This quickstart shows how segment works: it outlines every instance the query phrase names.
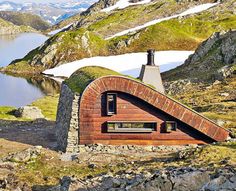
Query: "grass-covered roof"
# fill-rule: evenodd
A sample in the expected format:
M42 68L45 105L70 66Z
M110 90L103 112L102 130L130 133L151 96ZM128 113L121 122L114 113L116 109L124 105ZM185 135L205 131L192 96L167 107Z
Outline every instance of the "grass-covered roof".
M86 67L81 68L72 74L71 77L66 80L65 81L65 82L70 88L73 92L82 93L83 91L87 86L90 83L96 79L104 76L111 75L123 75L117 72L103 67L95 66L88 66Z

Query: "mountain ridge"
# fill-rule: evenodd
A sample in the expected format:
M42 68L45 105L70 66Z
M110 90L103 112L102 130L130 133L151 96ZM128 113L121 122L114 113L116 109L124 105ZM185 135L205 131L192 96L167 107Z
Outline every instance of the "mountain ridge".
M28 13L24 13L12 11L0 11L0 18L1 18L14 24L15 25L19 26L23 25L25 26L29 26L35 29L35 30L39 30L42 31L48 29L50 26L50 24L40 18L39 16Z
M13 68L19 72L24 72L19 69L21 64L33 66L41 66L42 70L50 68L69 62L88 57L114 55L133 52L142 52L149 48L153 48L159 50L194 50L201 42L209 37L214 32L236 28L234 9L236 3L232 0L227 0L220 4L201 13L176 18L153 25L136 32L107 40L104 39L105 37L134 26L135 25L144 23L154 19L181 13L194 5L202 3L203 2L186 2L178 3L172 0L163 0L159 1L154 1L148 4L128 7L124 9L111 11L110 13L98 12L81 17L78 21L65 30L53 36L41 46L35 50L29 53L26 57L21 60L14 61L9 67L4 70L11 71ZM140 19L140 13L146 16ZM203 1L206 3L212 1Z
M38 15L46 21L52 24L54 24L58 22L86 9L96 0L85 0L78 2L74 0L72 0L64 2L58 2L50 3L44 2L38 3L35 1L22 2L13 2L11 0L7 1L0 2L0 11L12 11L25 12Z
M36 30L28 26L19 26L15 25L12 23L2 19L1 17L0 20L0 35L8 35L20 33L29 32L36 32Z
M236 70L236 30L230 30L227 32L216 32L209 38L205 41L199 45L194 54L190 55L183 65L169 71L163 73L162 75L163 79L167 81L176 80L181 80L188 79L196 81L212 81L219 80L223 79L232 73L233 73L233 70Z

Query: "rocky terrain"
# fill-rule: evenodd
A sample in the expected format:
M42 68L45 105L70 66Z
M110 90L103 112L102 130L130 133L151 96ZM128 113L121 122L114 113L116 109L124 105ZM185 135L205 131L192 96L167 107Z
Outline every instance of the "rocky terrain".
M187 59L183 65L162 74L165 84L166 93L197 111L210 118L220 125L231 129L235 135L236 129L236 118L235 120L236 113L236 75L235 71L236 61L236 31L227 31L229 32L215 33L207 40L202 43L197 49L194 54Z
M178 14L191 7L212 1L192 1L194 2L185 1L177 2L173 0L163 0L161 1L153 1L150 3L142 5L130 6L123 9L114 10L110 12L96 11L105 6L114 4L114 1L101 1L90 8L88 11L73 18L73 24L62 32L55 35L48 40L42 45L28 54L23 59L14 61L6 70L14 72L18 72L25 73L30 67L32 72L38 73L48 68L52 68L61 64L88 57L100 55L107 55L143 51L151 47L157 50L193 50L204 40L208 38L213 32L227 30L231 28L235 28L235 1L231 0L226 0L219 4L201 13L168 20L142 29L133 33L109 39L107 37L130 28L143 24L156 19ZM146 16L140 17L140 14Z
M201 146L191 145L183 147L173 146L145 146L147 147L128 145L130 146L106 146L98 144L94 145L80 146L80 153L58 153L44 148L56 149L53 147L53 129L44 127L48 123L39 121L31 123L23 123L16 128L11 130L13 123L7 123L11 126L4 127L0 126L4 134L9 136L9 138L4 137L0 139L1 146L0 157L0 190L44 191L56 191L63 190L67 191L84 190L144 190L187 190L197 191L202 190L206 191L213 190L234 190L236 185L235 152L235 142L231 142L205 146ZM22 136L26 138L30 134L32 138L20 139L15 136L11 136L10 132L17 132ZM43 146L29 146L24 143L33 145L39 143L40 139ZM11 146L9 147L9 142L14 146L14 153ZM37 130L38 134L33 132ZM47 134L51 131L51 135Z
M27 32L34 32L36 31L32 28L27 26L19 26L15 25L12 23L4 20L0 18L0 35L8 35L20 33Z
M50 27L49 23L48 23L40 18L39 16L27 13L23 13L10 11L0 11L0 18L1 18L18 26L29 26L35 29L35 30L42 31L47 29Z
M231 30L227 32L218 32L213 34L210 38L205 41L196 49L195 53L186 60L184 64L172 70L166 72L162 74L163 80L167 81L183 79L191 79L194 81L210 81L214 82L216 80L222 80L227 77L231 76L236 70L236 30Z

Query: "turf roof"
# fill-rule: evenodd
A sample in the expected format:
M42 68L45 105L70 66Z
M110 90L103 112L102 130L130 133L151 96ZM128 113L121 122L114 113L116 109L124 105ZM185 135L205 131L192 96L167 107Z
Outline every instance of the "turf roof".
M95 66L89 66L81 68L72 74L65 82L70 88L73 92L82 93L87 86L89 84L96 79L104 76L113 75L118 75L122 76L123 75L117 72L103 67Z

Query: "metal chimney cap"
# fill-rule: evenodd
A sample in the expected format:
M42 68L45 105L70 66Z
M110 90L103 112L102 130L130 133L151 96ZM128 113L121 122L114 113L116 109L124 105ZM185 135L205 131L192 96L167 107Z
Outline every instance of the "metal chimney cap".
M149 49L148 48L147 53L154 54L155 54L155 49Z
M147 65L155 66L154 57L155 59L155 50L154 49L151 49L147 50L148 55L147 53L147 58L148 62L147 60Z

